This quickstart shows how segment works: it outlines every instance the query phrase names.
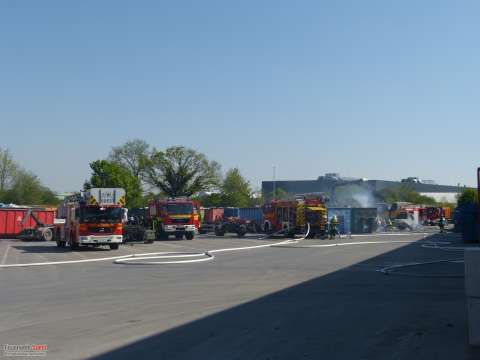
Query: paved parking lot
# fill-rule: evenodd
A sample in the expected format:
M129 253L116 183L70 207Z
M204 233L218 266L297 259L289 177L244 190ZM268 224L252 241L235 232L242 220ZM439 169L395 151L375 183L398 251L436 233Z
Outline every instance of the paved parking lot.
M219 253L213 261L205 263L156 266L141 265L133 266L113 264L112 260L97 262L0 269L0 344L48 344L48 359L78 359L97 356L101 358L230 359L282 359L305 358L348 359L474 359L479 354L467 346L464 288L462 278L414 278L381 274L376 270L392 264L450 258L452 254L444 251L421 248L425 234L411 234L407 236L387 235L341 239L338 243L373 242L369 244L329 247L321 247L335 242L320 240L308 240L292 246ZM4 264L94 259L138 253L172 251L200 251L277 243L284 239L259 240L254 235L248 238L200 236L192 241L165 241L148 244L123 245L116 251L97 249L74 252L56 248L55 244L0 240L0 261ZM438 241L456 241L455 235L434 235Z

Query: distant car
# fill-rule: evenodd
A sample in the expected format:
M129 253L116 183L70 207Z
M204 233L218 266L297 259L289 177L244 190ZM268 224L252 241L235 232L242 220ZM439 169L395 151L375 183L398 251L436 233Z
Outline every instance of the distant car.
M418 183L418 184L422 183L422 180L420 178L416 177L409 177L405 179L402 179L401 182L404 183Z

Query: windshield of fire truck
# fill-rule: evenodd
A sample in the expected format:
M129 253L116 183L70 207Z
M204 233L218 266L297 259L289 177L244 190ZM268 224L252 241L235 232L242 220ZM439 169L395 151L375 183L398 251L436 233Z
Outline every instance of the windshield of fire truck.
M81 212L81 221L87 223L97 223L95 222L104 223L117 223L122 221L124 214L124 210L121 208L114 208L84 207Z
M187 203L183 204L168 204L167 207L167 213L170 215L174 215L191 214L193 211L193 204L190 204Z

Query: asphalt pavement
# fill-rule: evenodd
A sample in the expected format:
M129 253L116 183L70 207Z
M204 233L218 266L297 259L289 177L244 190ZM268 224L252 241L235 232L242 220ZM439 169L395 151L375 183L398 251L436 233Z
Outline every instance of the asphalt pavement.
M75 252L58 248L52 243L0 240L0 264L10 264L61 261L65 264L0 269L0 344L44 344L48 346L47 359L144 359L300 359L480 359L480 353L467 345L466 308L461 262L445 263L440 272L436 267L420 266L405 275L385 275L377 271L390 265L464 257L462 253L422 247L427 241L458 242L456 235L411 234L399 236L388 234L332 241L308 240L287 247L275 247L219 253L211 262L170 265L121 265L109 260L81 263L68 262L148 252L172 251L193 252L277 243L284 240L259 240L254 235L247 238L200 236L192 241L164 241L147 244L122 245L119 250L86 250ZM352 243L347 246L327 246L337 243Z

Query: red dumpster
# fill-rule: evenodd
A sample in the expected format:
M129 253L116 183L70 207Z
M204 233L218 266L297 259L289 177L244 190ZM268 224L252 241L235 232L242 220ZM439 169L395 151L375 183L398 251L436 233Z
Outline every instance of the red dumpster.
M213 223L218 220L222 220L224 213L224 209L222 208L208 208L210 209L205 209L205 212L203 220L204 223Z
M0 208L0 238L14 238L19 235L22 230L28 228L35 228L37 225L31 215L22 226L22 221L28 210L27 208ZM32 211L38 219L45 225L54 225L55 210L36 209Z

